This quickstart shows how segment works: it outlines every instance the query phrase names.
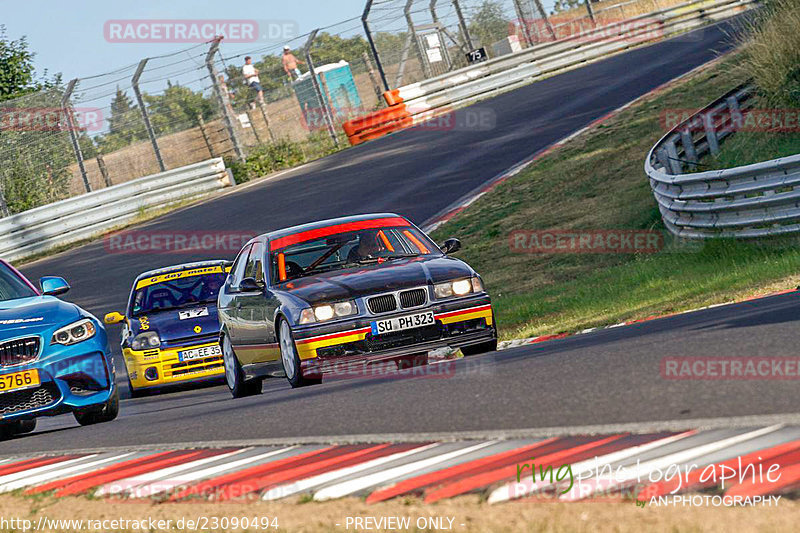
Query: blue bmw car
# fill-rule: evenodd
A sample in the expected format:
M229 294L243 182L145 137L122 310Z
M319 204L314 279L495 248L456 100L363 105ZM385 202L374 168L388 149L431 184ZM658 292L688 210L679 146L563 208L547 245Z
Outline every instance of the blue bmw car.
M88 425L110 421L117 417L119 409L118 389L115 385L115 371L104 327L96 318L76 305L62 301L55 297L68 291L70 286L60 277L44 277L40 279L41 291L7 262L0 260L0 439L35 430L37 417L73 413L79 425Z

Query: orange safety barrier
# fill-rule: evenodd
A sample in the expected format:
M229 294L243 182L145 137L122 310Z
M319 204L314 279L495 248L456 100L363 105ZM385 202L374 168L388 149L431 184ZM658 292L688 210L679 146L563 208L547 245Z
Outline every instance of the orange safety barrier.
M354 146L369 140L375 139L396 131L407 128L413 125L413 120L410 116L389 123L377 128L365 131L356 135L348 137L350 144Z
M398 105L403 103L403 98L399 96L399 89L393 89L395 90L385 91L383 94L384 99L389 106L393 106Z
M389 122L404 118L411 115L404 104L383 109L348 121L343 124L343 128L346 134L350 137L362 133L367 130L379 127Z

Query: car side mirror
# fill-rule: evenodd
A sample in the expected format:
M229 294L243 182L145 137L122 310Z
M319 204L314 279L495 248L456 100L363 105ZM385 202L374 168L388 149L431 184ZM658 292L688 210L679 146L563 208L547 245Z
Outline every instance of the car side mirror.
M117 324L122 322L126 319L123 315L117 312L112 312L105 315L104 319L104 323L109 325L113 324Z
M252 277L249 277L242 279L239 285L239 292L262 292L265 287L263 283L258 281Z
M455 253L461 249L461 243L459 239L454 238L450 238L445 240L441 247L442 251L447 255L448 254Z
M42 294L45 295L56 296L65 293L70 290L70 286L63 278L55 276L46 276L39 279Z

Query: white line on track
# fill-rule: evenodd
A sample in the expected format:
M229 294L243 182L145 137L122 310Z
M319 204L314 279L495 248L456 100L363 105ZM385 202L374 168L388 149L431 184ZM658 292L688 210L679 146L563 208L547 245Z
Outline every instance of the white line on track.
M189 462L120 480L104 485L97 489L94 496L99 496L117 494L124 492L128 492L132 494L136 494L135 490L138 486L143 485L161 478L165 478L177 473L188 470L244 452L248 449L246 448Z
M336 470L291 483L275 487L265 492L261 499L265 500L274 500L282 498L320 486L362 471L368 470L372 468L428 450L440 445L439 443L434 443L402 452L379 458L349 467Z
M126 453L126 454L107 456L93 461L83 462L43 473L38 475L31 476L30 472L26 472L26 477L18 480L0 485L0 492L6 492L16 490L24 487L48 483L55 480L71 476L75 474L93 470L100 466L110 462L117 461L134 454L132 453Z
M467 454L496 443L496 441L487 441L465 448L400 466L395 467L385 471L381 471L324 488L314 495L314 500L321 501L343 497L373 486L388 482L396 478L402 477L460 456Z
M204 479L211 478L224 472L233 470L250 465L255 466L255 462L296 449L297 445L284 448L218 465L182 475L176 478L166 479L138 487L130 495L131 498L138 498L162 493L183 485Z
M35 468L0 477L0 487L20 479L23 479L29 476L36 476L46 472L49 472L60 469L66 466L82 462L97 457L98 454L91 455L58 462ZM5 492L4 490L0 489L0 492Z

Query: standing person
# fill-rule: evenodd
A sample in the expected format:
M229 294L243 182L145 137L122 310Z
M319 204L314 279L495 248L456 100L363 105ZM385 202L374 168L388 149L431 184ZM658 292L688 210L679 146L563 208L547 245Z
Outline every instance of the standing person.
M302 75L298 67L298 63L303 64L306 63L296 58L292 53L290 47L286 45L283 50L282 62L284 70L291 81L293 79L292 74L294 73L298 78Z
M245 64L242 68L242 71L246 85L257 91L258 103L263 104L264 103L263 96L263 92L258 75L258 71L252 63L252 59L251 56L245 56Z

